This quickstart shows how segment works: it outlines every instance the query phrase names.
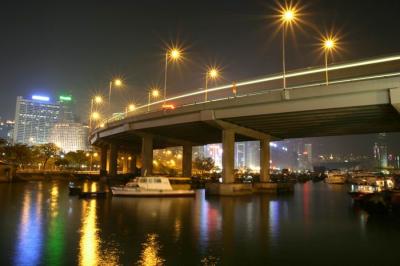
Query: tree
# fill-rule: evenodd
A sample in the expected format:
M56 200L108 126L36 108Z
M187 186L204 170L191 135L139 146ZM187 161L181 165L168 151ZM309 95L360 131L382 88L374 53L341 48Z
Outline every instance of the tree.
M7 161L13 164L15 164L22 168L27 164L31 163L33 160L33 156L32 149L28 146L24 144L14 144L16 145L8 146L3 146L3 152L5 153L5 157Z
M204 174L206 172L210 172L215 166L214 160L212 158L208 157L204 158L205 157L196 157L193 164L194 164L194 168L195 168L201 172L201 174Z
M75 152L70 152L65 155L65 159L69 161L69 165L74 167L76 168L80 168L80 166L84 164L87 165L89 162L89 158L87 157L85 152L81 150L79 150Z
M43 169L47 168L46 167L46 165L49 159L55 156L59 153L60 149L53 143L46 143L48 144L44 144L36 146L34 149L38 156L39 160L42 160L43 164Z

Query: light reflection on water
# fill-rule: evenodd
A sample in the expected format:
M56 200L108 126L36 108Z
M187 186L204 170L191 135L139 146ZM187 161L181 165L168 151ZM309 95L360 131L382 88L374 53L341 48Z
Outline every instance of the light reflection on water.
M42 199L41 186L38 186L38 190L36 194L30 191L24 192L20 221L18 231L17 249L15 253L15 261L17 265L36 265L40 262L43 243L42 222Z
M203 191L198 191L196 198L115 198L84 200L68 196L67 184L60 182L41 182L24 184L0 185L0 211L16 214L4 216L0 222L0 234L5 240L0 241L0 265L35 265L39 264L54 265L60 263L68 265L240 265L244 262L249 265L278 265L293 264L299 260L303 263L312 261L313 255L324 259L332 249L343 255L335 257L340 265L348 261L347 252L361 252L367 255L388 250L395 245L400 237L400 231L387 222L382 227L380 219L372 219L363 211L353 209L345 187L310 183L297 185L294 195L271 196L265 195L255 195L247 197L206 197ZM87 190L101 189L97 184L85 183L81 186ZM343 247L338 250L334 243L342 242ZM381 245L370 246L371 238ZM282 253L286 254L284 262L280 262ZM372 255L363 261L372 262ZM334 238L336 242L325 240ZM12 228L7 224L16 224Z
M117 251L113 248L108 246L101 240L100 235L100 231L97 220L98 219L97 208L97 202L94 198L93 200L82 200L82 212L80 238L79 249L80 247L79 260L79 264L84 266L99 265L119 265L118 260L118 256Z
M164 265L164 261L165 261L160 255L161 246L158 240L158 235L156 234L148 234L143 244L142 245L142 249L139 261L138 260L137 265L144 266L160 266Z

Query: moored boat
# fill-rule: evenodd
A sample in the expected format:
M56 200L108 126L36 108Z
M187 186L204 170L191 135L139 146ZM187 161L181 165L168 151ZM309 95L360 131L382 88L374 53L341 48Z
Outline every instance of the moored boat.
M151 176L148 177L139 177L134 180L129 182L124 186L117 186L111 187L112 194L115 196L121 196L144 197L174 197L195 196L195 190L173 190L168 178L165 177Z
M344 184L346 180L346 175L339 171L331 171L327 173L327 177L325 178L325 182L329 184Z

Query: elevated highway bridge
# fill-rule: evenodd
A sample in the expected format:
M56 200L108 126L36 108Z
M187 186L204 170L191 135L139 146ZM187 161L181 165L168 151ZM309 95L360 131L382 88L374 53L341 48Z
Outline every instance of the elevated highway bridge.
M106 171L107 161L109 174L116 175L116 157L119 151L141 154L143 174L152 172L152 149L183 145L183 174L188 177L191 173L191 150L192 146L223 142L223 182L230 185L233 181L234 149L234 141L259 140L261 149L260 180L265 183L269 178L269 142L273 140L304 137L311 137L400 131L400 54L386 57L344 63L329 66L329 85L325 81L325 68L311 68L292 71L287 74L287 89L282 88L282 75L278 74L245 81L241 81L209 89L209 101L204 101L204 91L200 90L169 98L165 101L176 106L175 110L162 110L163 100L139 107L133 112L119 114L101 123L99 127L92 132L90 140L93 145L102 147L102 170ZM236 88L236 94L231 90Z

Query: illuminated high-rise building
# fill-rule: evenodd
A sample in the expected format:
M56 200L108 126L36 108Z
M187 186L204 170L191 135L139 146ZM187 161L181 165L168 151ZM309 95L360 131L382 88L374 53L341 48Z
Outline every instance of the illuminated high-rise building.
M60 109L60 104L51 102L49 97L45 96L34 95L29 99L24 99L21 96L17 97L16 105L15 122L13 137L13 143L21 143L31 145L48 143L49 134L54 125L59 121Z
M3 139L7 141L8 142L12 142L13 136L14 125L14 121L9 121L11 120L2 121L0 118L0 139Z
M63 152L67 153L71 151L83 150L84 151L88 150L88 134L89 130L88 126L83 125L79 123L58 123L53 126L50 132L48 142L56 144Z
M389 167L388 166L388 154L386 140L386 133L379 133L378 136L377 140L374 145L373 150L375 163L376 167L383 168Z

